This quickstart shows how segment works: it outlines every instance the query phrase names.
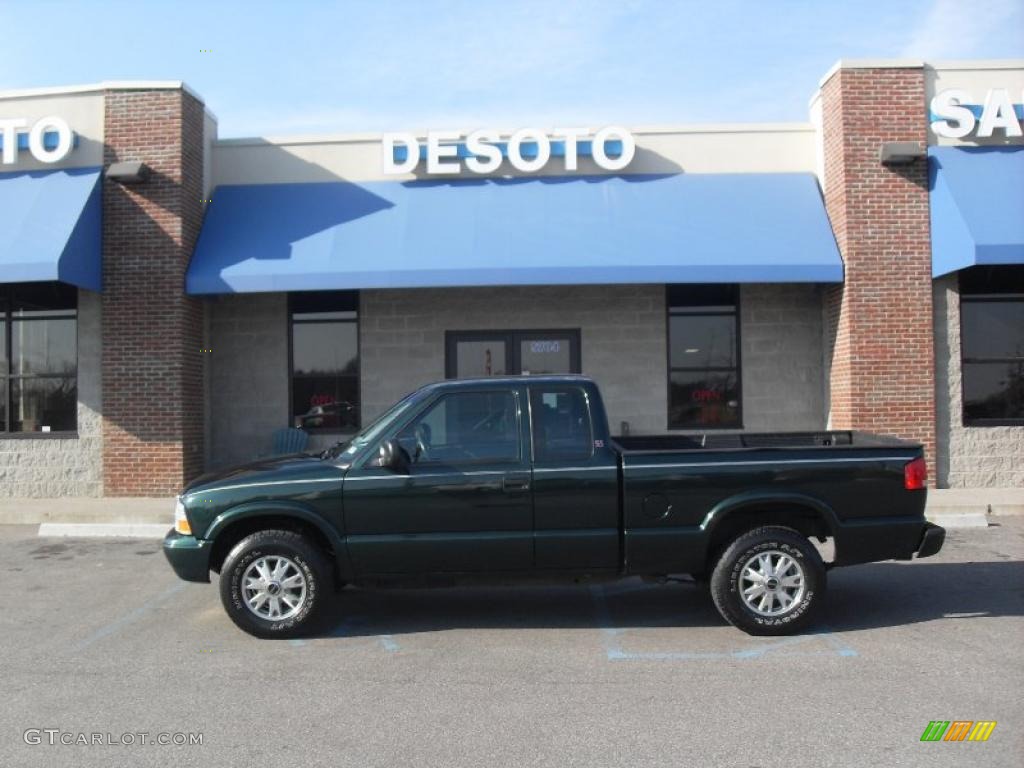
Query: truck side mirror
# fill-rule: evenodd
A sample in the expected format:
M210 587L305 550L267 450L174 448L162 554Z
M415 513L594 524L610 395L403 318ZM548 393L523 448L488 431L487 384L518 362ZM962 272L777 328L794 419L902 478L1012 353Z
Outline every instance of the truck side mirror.
M401 446L398 440L394 439L390 439L382 442L379 449L377 464L382 468L386 468L398 473L407 474L409 471L409 458L407 453Z

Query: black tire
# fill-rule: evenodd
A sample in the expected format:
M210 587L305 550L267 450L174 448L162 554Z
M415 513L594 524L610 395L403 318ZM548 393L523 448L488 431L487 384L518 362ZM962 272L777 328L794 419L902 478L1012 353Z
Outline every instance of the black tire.
M710 583L712 599L719 612L726 621L751 635L786 635L798 633L812 622L824 599L826 584L826 570L819 553L810 541L793 529L775 526L769 526L748 531L737 537L722 553L713 570ZM794 600L792 605L782 608L780 599L778 612L773 615L762 614L747 604L742 595L741 573L751 558L767 553L779 553L792 559L803 577L803 590L786 596ZM774 607L776 598L772 597L768 612ZM772 593L781 589L777 581Z
M299 533L282 530L264 530L252 534L238 542L227 556L220 573L220 596L227 614L236 625L249 634L262 638L291 638L305 633L315 626L331 593L331 569L325 556L315 545ZM294 613L281 620L275 620L258 616L243 603L242 579L248 568L262 558L275 558L281 556L291 561L300 572L305 581L305 593Z

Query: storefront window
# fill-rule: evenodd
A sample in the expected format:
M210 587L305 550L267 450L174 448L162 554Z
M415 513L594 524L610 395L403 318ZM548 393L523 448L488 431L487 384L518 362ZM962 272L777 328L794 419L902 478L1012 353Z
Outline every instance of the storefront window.
M61 283L34 283L0 287L0 433L37 433L74 432L77 427L77 290Z
M985 426L1011 424L1024 424L1024 266L973 267L960 273L963 408L965 425Z
M358 428L360 420L358 318L358 294L354 292L310 292L291 294L290 299L291 339L291 400L294 425L303 429L348 432Z
M740 379L738 336L738 288L734 285L678 285L668 287L669 389L669 428L741 428Z

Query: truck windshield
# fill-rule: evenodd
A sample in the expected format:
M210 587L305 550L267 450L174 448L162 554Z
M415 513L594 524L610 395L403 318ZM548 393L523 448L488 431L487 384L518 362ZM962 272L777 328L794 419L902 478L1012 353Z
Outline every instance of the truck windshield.
M407 396L380 415L356 435L346 441L341 441L322 453L322 458L334 458L340 455L351 457L363 447L371 442L396 418L406 411L412 404L418 400L421 392L417 391Z

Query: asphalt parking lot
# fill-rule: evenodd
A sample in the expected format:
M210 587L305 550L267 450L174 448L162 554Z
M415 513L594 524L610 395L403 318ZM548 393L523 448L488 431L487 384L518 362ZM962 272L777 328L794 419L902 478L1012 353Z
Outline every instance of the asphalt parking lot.
M1000 518L996 527L952 532L940 556L912 563L884 563L832 571L827 615L819 633L793 638L751 638L722 623L702 589L682 584L649 585L634 581L588 586L345 591L336 598L328 631L306 640L258 641L238 631L222 613L215 585L186 584L175 579L154 540L38 538L34 526L1 526L2 560L0 762L3 766L220 765L671 766L1019 766L1024 749L1024 518ZM995 720L999 723L986 743L923 743L918 740L930 720ZM149 744L160 733L202 733L202 745ZM137 733L132 745L78 743L96 733L106 742ZM39 729L38 744L26 744L27 729Z

